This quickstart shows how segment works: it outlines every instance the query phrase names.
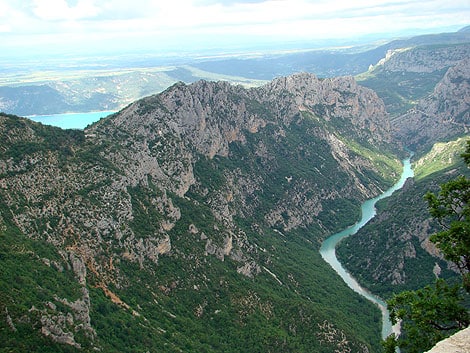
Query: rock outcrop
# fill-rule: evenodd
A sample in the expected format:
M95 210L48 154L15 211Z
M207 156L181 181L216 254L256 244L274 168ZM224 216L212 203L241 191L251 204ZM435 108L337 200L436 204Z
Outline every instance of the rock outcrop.
M268 277L269 286L290 288L292 282L297 289L288 292L297 297L302 290L295 271L284 276L285 267L274 265L281 260L278 245L270 244L270 237L306 241L314 252L325 235L353 221L357 214L359 202L378 193L399 173L399 162L392 157L394 151L389 122L383 103L371 90L361 87L350 77L321 80L309 73L277 79L262 87L246 89L223 82L199 82L189 85L178 83L162 93L137 101L121 111L87 128L84 132L45 127L27 120L4 115L0 115L0 194L2 217L8 217L8 224L29 238L52 245L57 251L57 260L43 256L41 261L72 272L79 294L71 297L56 296L36 305L42 334L57 342L75 347L99 347L99 333L93 325L92 316L110 313L106 300L136 318L141 318L143 327L148 327L146 310L161 308L171 313L168 300L193 302L185 293L226 293L212 298L214 303L203 301L193 304L197 319L206 317L211 304L214 312L232 311L247 294L242 291L229 291L230 286L249 281L256 287L259 276ZM262 316L270 319L272 298L261 299ZM344 333L344 347L362 346ZM134 297L134 286L147 297L145 304ZM16 327L19 319L8 310L9 327ZM92 294L101 304L93 307ZM244 315L235 321L246 324ZM302 316L302 309L296 309L295 316ZM148 309L148 300L156 305Z
M385 58L380 61L378 65L382 66L384 70L391 72L431 73L436 71L445 70L456 65L461 61L469 57L470 51L470 44L462 45L444 45L434 48L426 46L411 47L407 47L389 50Z
M405 114L394 120L395 135L413 149L422 151L430 148L435 141L444 141L463 134L468 133L470 126L470 59L466 58L458 62L448 70L444 77L436 86L432 94L418 102L417 106Z
M463 330L456 333L450 337L440 342L434 347L430 350L424 353L466 353L470 352L470 328L468 328Z

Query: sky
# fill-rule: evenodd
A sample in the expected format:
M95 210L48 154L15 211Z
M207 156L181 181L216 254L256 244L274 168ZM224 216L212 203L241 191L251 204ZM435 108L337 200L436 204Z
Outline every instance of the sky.
M4 56L19 53L34 55L49 53L56 55L78 53L122 52L138 50L152 52L191 51L203 51L212 48L244 47L293 41L352 40L368 35L401 35L407 33L430 33L438 31L453 31L470 24L470 0L434 0L420 1L398 0L222 0L0 0L0 47Z

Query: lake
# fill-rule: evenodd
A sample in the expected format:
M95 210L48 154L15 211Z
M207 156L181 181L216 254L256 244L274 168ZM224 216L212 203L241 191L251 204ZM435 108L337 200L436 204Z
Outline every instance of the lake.
M114 111L98 111L100 112L77 113L69 113L48 115L44 115L28 116L28 118L34 121L42 123L42 124L56 126L65 129L83 129L87 126L101 119L102 118L114 113Z

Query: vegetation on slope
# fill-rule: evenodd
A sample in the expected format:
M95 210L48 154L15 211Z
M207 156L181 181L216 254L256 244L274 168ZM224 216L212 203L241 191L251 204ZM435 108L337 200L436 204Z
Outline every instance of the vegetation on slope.
M415 180L419 181L428 177L435 173L441 173L453 167L458 167L463 169L463 162L458 151L464 151L469 137L462 137L455 140L447 142L441 142L435 143L431 150L417 161L413 163L414 176Z
M358 76L358 81L363 85L374 90L383 100L387 107L387 111L393 116L397 116L404 113L416 105L417 101L431 93L436 85L442 78L447 70L440 70L432 73L396 72L391 72L383 70L379 67L373 71Z
M384 113L373 95L354 87L352 80L322 82L298 76L299 81L279 80L270 87L282 87L276 97L259 90L251 90L266 101L246 100L246 92L203 82L188 89L180 83L161 96L148 98L127 108L136 115L119 114L88 129L87 133L44 127L13 116L1 115L1 181L0 255L2 262L0 297L0 350L67 351L99 349L103 351L199 351L203 352L278 351L286 352L379 351L379 310L346 288L316 252L323 237L355 221L364 194L360 190L371 189L372 194L391 183L398 170L397 160L385 142L378 144L384 121L366 119L353 112L367 105L375 112ZM455 276L442 259L431 257L425 237L436 225L426 219L419 224L404 203L422 211L415 199L453 174L459 166L435 163L448 157L432 157L417 168L417 181L406 185L406 195L400 192L378 206L383 210L369 228L380 234L385 229L397 231L395 224L412 226L397 239L389 235L353 246L345 258L354 266L353 256L365 261L355 265L369 272L359 278L366 286L386 296L397 290L413 288L431 281L437 273L442 278ZM416 71L397 76L378 69L365 82L379 90L394 115L399 113L429 92L444 69L425 75ZM312 87L308 79L329 93L328 99L317 103L314 96L300 96ZM207 133L201 145L189 144L196 131ZM245 127L232 119L234 110L250 123ZM178 70L172 73L191 80L196 73ZM180 131L193 123L196 130ZM207 145L216 152L205 153Z
M7 336L24 321L32 335L28 351L43 351L43 345L60 345L64 350L99 349L103 351L156 351L249 352L255 351L330 352L335 350L380 351L380 314L377 308L350 290L323 261L317 252L322 238L357 219L363 183L374 188L385 187L397 172L391 153L384 154L371 141L362 149L356 137L357 125L342 133L333 118L329 124L312 118L313 114L290 113L286 107L281 117L291 120L282 124L275 120L271 103L250 103L244 116L267 119L268 124L243 132L244 139L230 141L226 154L205 155L197 150L202 145L189 145L189 134L178 136L163 125L167 113L173 127L177 118L169 109L184 109L184 98L167 102L156 96L128 108L144 114L137 116L114 115L83 133L51 129L16 117L2 115L2 177L8 187L0 189L5 205L2 209L2 237L14 226L20 229L11 240L20 244L31 239L55 251L41 257L43 263L58 264L37 266L43 273L17 271L28 285L16 300L6 294L15 290L8 274L0 291L7 299L3 305L2 338ZM229 105L244 101L242 96L232 94L228 103L212 106L217 124L232 124ZM184 182L184 168L188 168L194 180L184 194L178 186ZM54 285L41 297L35 296L43 287L59 281L63 287L56 296ZM9 275L24 264L14 261L2 263ZM2 349L18 349L13 340L1 339ZM185 85L172 87L168 94L184 96ZM213 86L216 98L227 99L222 85ZM56 143L47 138L55 131L65 142ZM125 124L136 123L135 127L112 125L123 116ZM29 318L33 305L38 311L36 322ZM379 169L375 160L380 158L387 162ZM26 146L11 153L11 146ZM368 129L359 140L367 141ZM5 253L12 252L5 241ZM36 275L47 278L43 284ZM162 173L153 171L163 166ZM212 123L206 115L205 124Z
M455 272L449 269L448 264L437 253L436 249L429 242L429 236L438 230L438 225L436 221L431 219L424 196L429 191L437 192L440 185L454 178L458 173L469 174L467 169L459 156L468 138L462 138L446 143L439 143L427 154L412 164L417 176L412 180L408 180L404 188L378 203L378 215L357 233L341 242L336 250L340 260L351 273L367 288L385 298L404 290L413 290L434 282L436 275L447 279L456 278Z
M448 69L467 57L469 49L468 42L457 44L443 44L439 43L430 45L415 45L403 46L398 49L390 50L385 58L366 72L361 74L356 77L360 84L374 90L384 102L392 118L400 116L415 106L418 102L432 93L436 85L445 75Z
M462 277L462 283L450 286L442 279L437 279L434 286L427 286L418 290L401 292L388 301L388 306L393 323L401 322L402 331L398 338L391 334L384 343L387 352L395 352L397 346L411 353L417 353L428 350L439 341L451 335L457 331L467 328L470 323L470 311L468 307L468 295L470 291L470 229L469 221L470 179L461 175L456 178L440 185L440 191L436 194L428 192L425 197L429 205L430 214L440 224L440 229L430 237L430 241L439 249L446 260L450 261ZM466 150L462 155L466 164L470 166L470 141L467 141Z
M0 201L0 259L1 263L0 280L0 351L5 352L23 351L34 352L77 352L77 347L54 341L52 337L41 332L41 317L53 312L58 305L64 314L64 322L73 311L69 305L80 297L80 287L76 281L73 271L59 254L54 246L44 241L29 239L19 230L9 216L10 212L4 202ZM84 342L83 348L91 348ZM79 335L84 333L79 331Z

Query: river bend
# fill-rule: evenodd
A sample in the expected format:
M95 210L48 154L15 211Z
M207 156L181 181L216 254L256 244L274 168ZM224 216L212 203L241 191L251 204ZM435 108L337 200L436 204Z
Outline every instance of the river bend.
M372 199L365 201L361 206L361 219L355 224L346 229L327 238L322 244L320 249L320 253L323 258L340 276L350 288L372 302L379 306L382 313L382 338L386 338L388 335L397 330L393 328L389 318L389 313L385 302L379 297L371 293L366 289L360 286L358 282L349 274L337 259L335 250L337 243L344 238L354 234L367 223L376 215L375 205L377 201L390 196L393 192L402 188L407 178L413 177L413 172L410 161L411 156L403 161L403 171L399 181L390 188L380 195Z

